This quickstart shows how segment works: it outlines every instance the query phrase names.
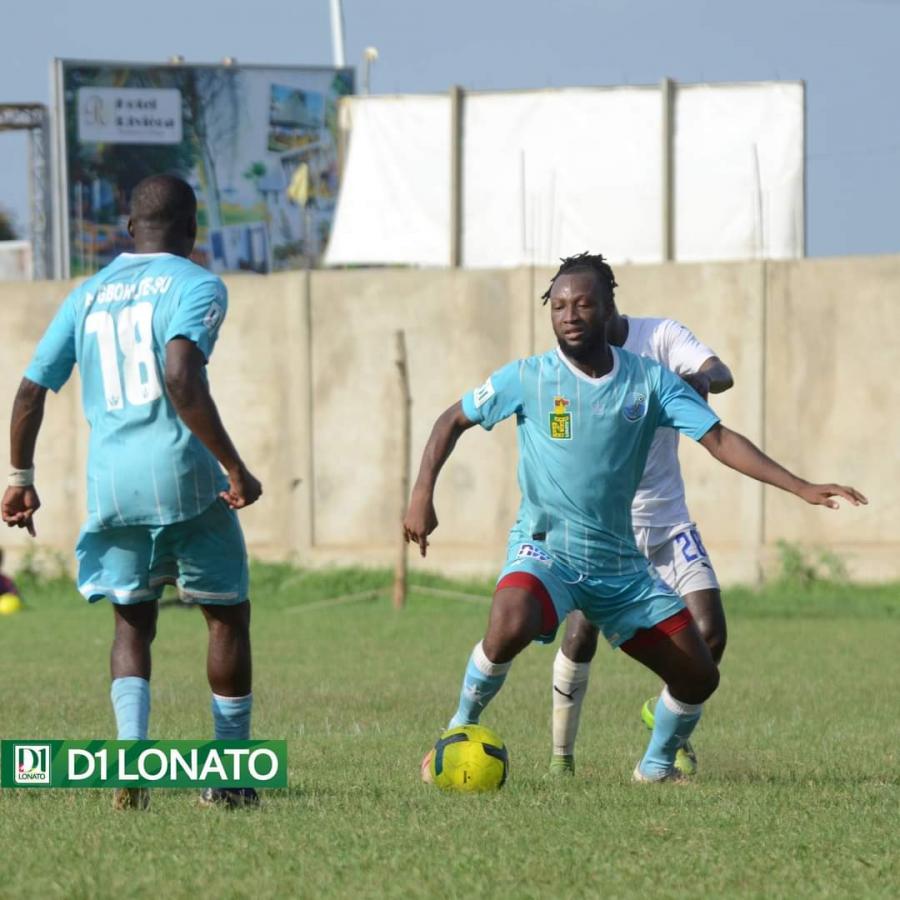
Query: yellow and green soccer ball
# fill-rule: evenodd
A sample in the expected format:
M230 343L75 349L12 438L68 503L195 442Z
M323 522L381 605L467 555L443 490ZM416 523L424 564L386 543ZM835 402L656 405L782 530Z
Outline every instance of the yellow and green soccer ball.
M467 725L450 729L441 735L434 747L422 761L422 779L427 783L433 783L443 790L469 793L489 791L499 789L506 781L509 765L507 749L502 739L492 731L480 725Z
M11 615L20 611L23 607L22 601L18 595L11 593L0 594L0 615Z

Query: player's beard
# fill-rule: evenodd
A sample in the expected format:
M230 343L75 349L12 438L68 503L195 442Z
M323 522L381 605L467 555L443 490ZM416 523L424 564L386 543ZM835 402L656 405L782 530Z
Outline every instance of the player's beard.
M599 330L593 330L586 333L581 341L576 345L569 344L561 335L557 335L559 347L566 356L581 363L588 363L595 359L596 354L602 349L603 341L603 332Z

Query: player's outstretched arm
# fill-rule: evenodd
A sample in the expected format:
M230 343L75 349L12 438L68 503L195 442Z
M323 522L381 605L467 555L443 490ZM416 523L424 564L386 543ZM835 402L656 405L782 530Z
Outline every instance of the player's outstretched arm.
M241 459L222 422L209 390L208 383L204 375L206 358L194 342L184 338L175 338L167 342L165 380L167 391L178 414L194 435L210 450L226 471L229 481L229 490L219 495L234 509L242 508L255 502L262 493L262 485L250 472Z
M822 505L832 509L840 507L833 497L842 497L856 506L869 503L867 498L854 488L835 484L813 484L794 475L769 457L744 436L718 423L700 439L700 443L720 462L750 477L792 493L814 505Z
M9 527L25 527L32 536L36 535L33 518L41 503L33 484L33 463L35 447L42 422L47 388L23 377L14 401L10 429L10 452L13 471L10 476L11 485L7 487L2 500L2 517Z
M451 454L460 435L475 424L468 419L462 409L462 403L458 402L443 412L436 421L424 450L417 478L412 490L409 506L403 524L405 541L419 544L421 556L426 556L428 542L427 537L436 529L438 522L433 502L433 495L438 475L442 467Z

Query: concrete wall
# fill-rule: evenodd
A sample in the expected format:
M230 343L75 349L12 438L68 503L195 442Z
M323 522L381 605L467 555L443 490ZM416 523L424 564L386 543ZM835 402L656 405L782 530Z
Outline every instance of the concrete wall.
M767 491L764 498L764 536L768 544L778 539L825 545L845 557L857 575L876 580L900 576L900 384L895 373L900 356L900 256L863 259L840 259L781 264L769 268L767 282L765 381L765 438L768 451L788 466L816 480L834 480L855 485L869 496L871 505L863 510L823 511L795 503L778 491Z
M288 558L305 563L391 564L395 556L399 513L402 416L396 366L396 330L405 329L412 385L414 469L436 415L509 359L552 347L548 310L539 301L553 271L522 269L505 271L329 271L229 278L230 312L211 366L211 381L222 415L245 459L265 484L264 499L241 515L252 553L268 558ZM811 479L849 482L871 495L870 507L833 512L813 507L726 470L690 441L681 442L689 503L724 580L752 582L773 559L778 539L821 546L844 555L854 576L869 579L900 578L900 523L896 475L900 443L900 391L893 371L900 344L900 256L792 262L618 267L619 306L634 315L670 315L683 321L728 362L736 377L735 389L713 400L721 417L789 467ZM442 475L436 499L440 525L426 564L445 571L487 574L498 570L516 505L514 424L505 423L489 434L477 429L465 435ZM83 511L86 434L76 383L49 400L36 460L43 507L38 519L40 545L70 554ZM61 283L0 284L0 320L6 352L0 360L0 409L9 404L32 349L66 289ZM22 534L10 531L4 543L13 557L27 542Z

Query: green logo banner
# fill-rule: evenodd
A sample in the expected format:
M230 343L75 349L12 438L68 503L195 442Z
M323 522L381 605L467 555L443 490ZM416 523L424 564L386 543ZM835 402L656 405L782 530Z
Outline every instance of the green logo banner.
M0 788L109 788L132 787L161 788L235 787L282 788L287 786L287 746L284 740L211 741L205 740L77 741L23 740L0 740Z

